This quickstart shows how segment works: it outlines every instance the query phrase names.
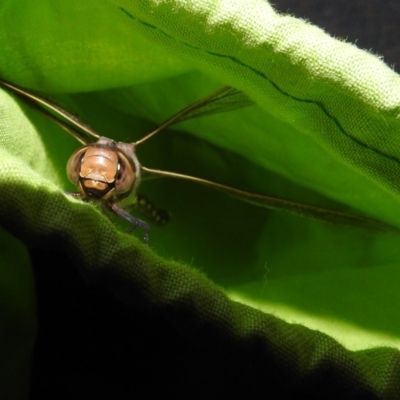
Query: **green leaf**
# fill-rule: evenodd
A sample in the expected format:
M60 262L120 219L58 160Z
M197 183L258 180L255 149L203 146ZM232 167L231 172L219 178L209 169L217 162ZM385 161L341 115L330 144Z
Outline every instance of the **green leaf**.
M142 165L206 178L244 190L365 216L400 228L399 197L400 149L398 145L400 78L374 56L333 39L319 29L294 18L275 14L266 2L162 1L141 1L67 2L53 7L51 2L6 2L0 8L2 19L0 77L19 85L53 95L67 104L103 135L123 141L136 141L177 111L226 84L245 91L257 104L243 110L191 120L161 134L137 148ZM80 272L89 281L106 287L131 306L143 311L153 307L182 332L205 346L218 342L230 337L222 351L233 351L241 343L263 338L259 354L271 379L277 374L295 383L320 367L309 361L314 355L311 343L320 343L335 373L347 377L357 390L378 393L399 389L395 373L400 357L395 348L382 358L381 348L370 353L381 360L376 374L364 353L348 351L324 334L278 320L269 314L325 332L354 351L383 345L400 346L396 304L399 285L400 236L326 224L284 213L262 209L188 182L173 180L153 180L143 183L140 190L159 207L170 210L173 219L167 227L151 229L149 249L144 245L142 230L126 236L123 222L106 217L94 205L75 200L62 193L73 188L65 179L65 164L78 143L2 89L0 95L0 181L2 196L0 224L28 247L55 248L69 255ZM350 394L346 380L338 378L337 395ZM319 389L310 384L305 393L320 395ZM385 369L390 379L381 383L379 372ZM24 284L22 279L13 285L16 295ZM207 331L206 339L198 338L198 329ZM14 260L22 269L27 260ZM330 375L316 375L330 383ZM34 333L28 329L28 344ZM7 312L14 313L11 300ZM23 3L24 13L17 12Z

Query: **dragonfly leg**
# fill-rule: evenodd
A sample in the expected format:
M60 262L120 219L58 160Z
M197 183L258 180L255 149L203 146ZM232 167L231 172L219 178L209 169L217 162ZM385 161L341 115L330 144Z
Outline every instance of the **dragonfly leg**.
M137 218L128 213L127 211L120 207L116 204L111 202L105 203L105 205L113 212L122 218L126 220L132 225L129 229L128 227L127 233L131 232L138 227L140 227L144 229L145 233L144 238L146 245L148 245L150 228L148 224L144 221Z
M82 194L79 192L73 192L67 191L64 193L72 197L77 198L83 198Z

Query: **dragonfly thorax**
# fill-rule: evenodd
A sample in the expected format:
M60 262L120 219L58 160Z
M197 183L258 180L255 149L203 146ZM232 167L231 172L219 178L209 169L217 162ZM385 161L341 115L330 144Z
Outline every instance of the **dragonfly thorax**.
M139 179L140 166L134 152L134 146L130 144L116 142L106 138L101 138L97 143L84 146L77 150L71 157L67 165L67 173L70 180L78 186L83 196L93 200L106 200L113 197L117 200L120 196L131 193L137 186Z

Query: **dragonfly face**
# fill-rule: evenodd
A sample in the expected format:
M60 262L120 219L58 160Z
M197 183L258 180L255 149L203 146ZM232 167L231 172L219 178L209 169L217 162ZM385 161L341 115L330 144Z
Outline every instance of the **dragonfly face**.
M84 146L73 153L67 164L67 174L70 181L79 187L82 197L92 200L106 200L111 199L118 200L125 197L135 191L140 182L140 166L135 153L135 149L133 144L117 142L107 138L102 137L96 143Z

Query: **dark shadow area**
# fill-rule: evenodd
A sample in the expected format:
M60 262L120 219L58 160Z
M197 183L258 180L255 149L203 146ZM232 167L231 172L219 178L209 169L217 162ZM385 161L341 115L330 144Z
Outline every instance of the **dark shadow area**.
M36 275L39 326L38 337L34 353L30 400L47 398L68 399L113 399L162 397L183 398L211 398L217 394L234 395L246 398L269 392L268 398L285 399L302 399L302 395L285 395L283 391L275 394L267 387L276 388L276 383L270 381L267 374L261 376L260 371L267 371L259 360L244 360L237 356L222 354L216 349L204 349L179 334L159 316L142 314L128 308L103 289L90 286L79 276L68 258L59 253L35 250L30 252Z

